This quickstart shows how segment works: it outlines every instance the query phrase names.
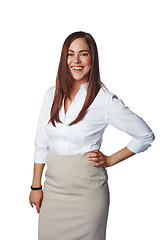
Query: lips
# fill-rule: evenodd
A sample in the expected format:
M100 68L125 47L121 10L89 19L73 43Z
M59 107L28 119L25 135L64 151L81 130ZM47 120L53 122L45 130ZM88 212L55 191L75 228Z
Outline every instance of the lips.
M74 70L81 70L85 67L81 66L72 66L71 68Z
M71 70L72 68L73 72L78 73L82 72L84 68L83 66L71 66Z

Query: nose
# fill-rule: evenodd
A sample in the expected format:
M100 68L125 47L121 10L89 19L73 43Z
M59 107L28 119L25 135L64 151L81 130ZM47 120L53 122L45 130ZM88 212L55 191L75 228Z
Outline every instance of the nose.
M80 62L80 58L78 54L76 55L75 55L74 59L74 63L79 63Z

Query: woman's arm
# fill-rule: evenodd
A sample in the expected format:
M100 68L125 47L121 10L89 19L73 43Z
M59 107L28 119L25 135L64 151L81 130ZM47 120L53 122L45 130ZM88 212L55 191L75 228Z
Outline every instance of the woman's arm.
M109 156L104 155L101 151L97 150L90 151L86 156L87 160L91 161L95 161L96 162L91 164L91 165L96 167L97 166L110 167L130 157L134 155L135 155L135 153L131 151L126 147L119 151Z
M41 180L44 167L47 162L48 156L48 148L49 150L48 143L48 138L44 128L45 122L45 117L47 113L48 109L48 98L51 93L51 92L53 89L51 88L47 90L42 104L39 116L37 129L35 139L35 144L34 163L34 167L33 176L32 187L40 187L41 185ZM31 190L29 198L31 207L32 206L35 205L38 213L40 212L40 209L43 197L43 191L41 190Z
M43 197L43 191L41 190L31 190L29 198L30 204L33 208L33 205L35 205L37 210L37 213L41 212L40 211L40 209ZM34 163L33 179L32 183L32 187L40 187L41 185L41 180L43 171L45 164Z
M129 108L125 106L122 100L118 99L118 97L112 93L106 90L105 118L105 121L107 125L111 124L114 127L129 134L132 138L128 145L119 151L109 156L104 155L101 151L97 150L94 150L88 153L95 153L93 154L87 154L87 159L91 161L95 161L99 163L93 163L90 165L96 166L100 166L107 167L112 166L132 156L137 153L139 153L145 151L150 147L152 142L154 141L155 137L152 131L143 119L130 110Z
M126 106L125 105L122 100L118 99L118 97L112 93L110 92L106 92L106 96L105 115L106 119L105 120L107 125L111 124L111 125L119 130L123 131L132 136L132 138L126 147L131 151L135 153L139 153L145 151L150 147L152 142L154 141L155 137L152 131L145 121L140 117L133 112Z
M41 180L43 171L45 164L34 163L33 179L32 183L32 187L40 187L41 185Z
M134 155L135 155L135 153L131 151L126 147L122 149L121 150L109 156L106 156L106 167L109 167L114 165Z

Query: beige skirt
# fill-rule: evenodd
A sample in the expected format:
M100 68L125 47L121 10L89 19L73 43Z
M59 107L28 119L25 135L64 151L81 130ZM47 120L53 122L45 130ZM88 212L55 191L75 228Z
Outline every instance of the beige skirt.
M91 165L92 161L88 161L86 158L87 153L74 155L66 155L58 154L49 150L47 165L47 169L45 175L46 179L44 184L43 199L39 216L39 220L38 239L41 240L105 240L109 205L109 197L108 178L106 168L100 166L96 167Z

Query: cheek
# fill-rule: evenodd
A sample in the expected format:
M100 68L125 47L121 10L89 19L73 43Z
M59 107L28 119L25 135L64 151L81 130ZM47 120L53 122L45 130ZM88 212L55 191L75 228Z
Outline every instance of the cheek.
M91 68L91 59L87 59L86 62L87 67L88 65L88 68Z
M67 60L67 65L69 66L71 63L71 59L69 57Z

